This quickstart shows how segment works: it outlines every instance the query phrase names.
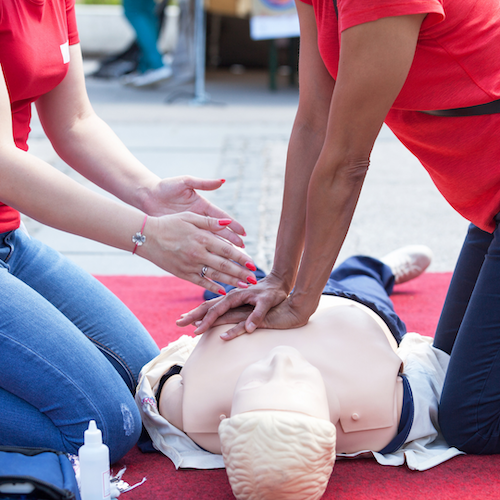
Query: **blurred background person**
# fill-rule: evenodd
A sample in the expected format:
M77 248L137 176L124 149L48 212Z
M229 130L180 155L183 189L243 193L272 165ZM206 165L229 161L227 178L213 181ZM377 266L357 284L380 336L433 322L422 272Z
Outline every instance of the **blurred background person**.
M139 49L139 54L137 70L123 77L122 82L126 85L139 88L147 87L161 83L170 78L173 72L170 63L166 62L159 50L157 43L160 30L160 17L157 12L157 6L155 0L123 0L124 14L136 33L136 42Z

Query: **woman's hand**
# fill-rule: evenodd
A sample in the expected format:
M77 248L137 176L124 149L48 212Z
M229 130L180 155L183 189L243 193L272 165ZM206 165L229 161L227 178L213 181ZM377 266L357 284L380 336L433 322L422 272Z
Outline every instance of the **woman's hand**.
M301 311L293 305L292 294L282 302L269 310L259 325L259 328L272 329L290 329L300 327L306 324L313 311L308 313ZM237 323L236 325L220 336L224 340L231 340L245 333L251 333L255 330L248 331L246 324L246 320L242 320L238 323L238 316L229 311L227 320L231 320L231 323ZM216 326L223 323L217 321L213 324ZM224 323L228 323L230 321L224 321Z
M212 191L221 187L225 181L221 179L202 179L189 176L179 176L181 177L168 178L160 180L152 191L145 203L145 210L148 214L156 216L186 212L192 212L200 215L223 219L231 218L227 213L211 203L206 199L195 191L198 190ZM239 247L244 247L243 240L237 235L245 236L244 228L236 221L232 220L230 224L226 228L219 232L219 235Z
M256 283L256 279L251 270L255 270L255 266L249 256L239 250L219 236L225 229L225 225L227 221L185 212L180 214L168 215L157 218L153 217L148 218L143 233L146 237L146 243L138 247L136 253L176 276L201 286L215 293L225 294L224 290L215 281L226 283L237 287L248 287L248 283Z
M287 299L288 292L282 279L272 272L268 276L260 281L255 285L247 289L236 289L229 292L226 297L218 298L205 302L193 310L183 315L177 322L178 326L196 325L195 334L202 334L212 326L231 323L239 323L231 329L241 333L245 331L250 333L262 325L267 314L270 309L280 304Z
M292 294L272 308L268 309L263 318L259 322L258 328L272 329L288 329L301 327L306 324L314 309L309 311L301 310L293 302L293 294ZM247 322L252 322L255 320L250 318L255 310L254 306L246 305L230 309L221 316L217 317L209 326L216 326L226 324L234 324L236 325L220 336L224 340L231 340L245 333L251 333L255 330L255 326L247 327ZM205 318L211 313L215 312L219 307L223 311L231 299L237 296L240 298L244 295L244 291L240 290L233 290L225 297L218 298L208 301L189 313L183 315L182 319L177 321L178 326L186 326L190 320L202 311L208 311ZM194 334L200 334L207 330L208 326L204 325L205 320L200 322L195 320L195 324L199 325ZM253 286L252 291L257 288Z

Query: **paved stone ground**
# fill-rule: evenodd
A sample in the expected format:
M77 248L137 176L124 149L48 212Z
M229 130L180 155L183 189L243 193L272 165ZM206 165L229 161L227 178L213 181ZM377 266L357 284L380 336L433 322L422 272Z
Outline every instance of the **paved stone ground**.
M190 86L183 88L188 94L168 105L165 100L174 94L168 85L155 90L143 91L124 88L118 82L87 79L89 95L96 110L110 125L134 154L152 170L162 177L189 174L202 177L220 177L228 180L222 189L207 196L244 224L248 234L246 241L247 250L265 270L269 270L272 263L275 236L279 219L287 144L298 100L298 90L287 86L285 80L279 82L279 91L268 91L266 76L264 72L248 72L239 76L221 70L207 73L206 87L212 101L202 106L193 106ZM371 165L355 217L340 257L361 253L380 257L393 249L406 244L423 243L431 247L436 255L430 271L452 271L468 224L446 204L419 163L397 140L388 129L384 128L374 148ZM31 233L64 253L93 274L161 275L165 273L148 262L124 252L43 226L31 220L26 220ZM97 189L57 158L35 118L31 138L31 151L92 189Z

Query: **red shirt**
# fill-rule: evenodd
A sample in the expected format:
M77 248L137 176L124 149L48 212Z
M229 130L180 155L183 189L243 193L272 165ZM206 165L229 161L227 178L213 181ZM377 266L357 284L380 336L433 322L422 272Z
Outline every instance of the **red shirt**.
M15 143L21 149L28 151L27 139L30 131L31 105L37 98L56 87L64 78L68 70L69 56L69 44L75 44L79 42L74 9L74 0L0 0L0 60L8 89L12 110L13 132ZM0 203L0 233L19 228L20 216L16 210Z
M385 121L406 147L416 155L430 174L437 187L456 210L479 227L490 232L495 228L494 216L500 211L500 115L472 117L435 117L415 111L457 108L485 103L500 98L500 3L496 0L344 0L338 0L339 18L338 24L332 0L302 0L314 7L318 32L318 46L323 60L333 79L337 76L339 56L340 32L353 26L385 17L411 14L428 13L422 25L413 62L407 79Z

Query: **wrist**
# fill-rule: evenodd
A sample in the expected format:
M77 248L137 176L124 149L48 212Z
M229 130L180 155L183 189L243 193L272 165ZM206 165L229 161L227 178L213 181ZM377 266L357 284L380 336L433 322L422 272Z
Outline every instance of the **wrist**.
M310 291L302 291L294 289L289 296L289 302L291 307L297 312L300 317L306 317L308 318L314 313L318 306L321 294L317 294Z
M297 275L300 262L302 245L294 248L291 242L294 238L279 238L278 236L277 240L272 272L275 275L281 280L288 295L296 284ZM302 238L297 236L299 241Z
M148 215L145 215L140 231L137 231L132 237L132 241L135 245L135 246L132 252L133 256L136 253L138 248L143 245L146 241L146 236L144 233L145 227L148 219Z
M294 279L295 277L293 273L283 273L276 269L274 266L266 278L266 281L273 283L277 287L283 290L287 296L293 288L294 284Z
M273 267L271 270L268 277L276 281L279 285L286 293L288 295L292 290L295 285L295 281L297 276L297 272L294 268L290 266L285 267L278 265L275 261Z
M157 203L155 194L156 188L161 179L159 177L152 175L151 178L140 183L136 189L136 208L149 215L156 215L156 211L155 208Z
M132 235L132 245L136 244L131 253L151 261L153 260L154 248L157 243L155 236L157 234L158 224L158 217L146 216L143 220L143 229L137 232ZM144 239L142 244L138 245L134 242L138 240L138 234L142 235Z

